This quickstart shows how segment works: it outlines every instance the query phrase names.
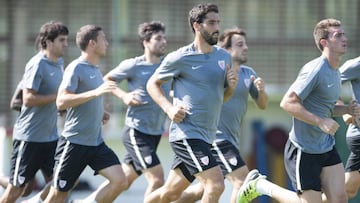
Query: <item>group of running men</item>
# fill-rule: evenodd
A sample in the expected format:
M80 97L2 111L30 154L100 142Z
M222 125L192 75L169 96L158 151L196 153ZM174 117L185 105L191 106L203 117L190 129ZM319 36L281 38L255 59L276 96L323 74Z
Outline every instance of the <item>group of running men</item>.
M348 61L339 69L341 57L346 51L347 40L340 21L335 19L324 19L316 24L313 36L322 55L305 64L279 105L292 116L293 123L285 149L285 166L295 192L279 186L269 181L257 169L249 170L238 149L242 121L246 112L249 94L260 109L266 109L268 100L264 81L251 67L244 65L247 61L246 31L239 28L227 29L220 34L219 26L220 20L218 7L214 4L206 3L194 6L189 13L189 24L194 36L194 42L166 55L165 25L159 21L146 22L139 25L138 33L144 54L124 61L104 76L99 70L98 63L106 54L108 44L104 31L98 25L86 25L80 28L76 35L76 43L82 54L64 69L63 55L68 44L68 28L60 22L49 22L41 26L37 39L39 51L27 64L20 85L23 91L23 105L14 126L10 176L5 193L0 197L0 202L14 202L25 193L33 181L37 171L41 170L47 183L41 192L26 202L64 203L85 167L90 166L94 172L108 179L90 195L84 199L71 202L104 203L113 202L121 192L128 189L136 178L143 174L148 183L144 196L145 203L194 202L200 200L204 203L218 202L224 190L224 177L232 183L231 202L247 203L261 195L266 195L284 203L324 202L343 203L355 195L360 184L360 160L358 144L360 131L357 123L360 115L360 108L356 102L359 98L360 58ZM111 118L104 109L103 96L109 92L128 105L122 135L123 143L127 153L122 165L113 150L105 144L101 127ZM347 140L352 151L345 170L335 146L335 134L340 125L332 117L342 115L349 125ZM171 121L169 128L169 142L174 154L174 161L166 181L164 181L164 172L156 149L166 128L165 123L167 116ZM355 99L346 105L340 99L341 82L351 81ZM57 131L58 112L65 110L66 114L64 126L60 137ZM118 84L127 80L127 89L121 89Z

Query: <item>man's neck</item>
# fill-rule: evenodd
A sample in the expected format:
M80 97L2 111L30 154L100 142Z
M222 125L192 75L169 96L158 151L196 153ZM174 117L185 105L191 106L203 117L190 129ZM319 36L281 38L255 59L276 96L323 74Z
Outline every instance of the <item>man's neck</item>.
M213 48L213 46L207 43L202 37L196 36L194 40L194 45L196 50L201 53L211 53Z
M99 56L95 54L82 51L81 55L81 59L82 58L88 62L89 63L95 66L98 65L100 58Z
M236 70L238 73L240 71L240 67L242 64L236 61L232 61L232 69L233 67L235 71Z
M331 68L333 68L335 70L339 68L341 57L343 55L335 54L337 53L332 53L327 51L323 51L322 55L327 58L329 65L330 63Z
M149 63L154 64L159 64L160 62L160 57L157 56L151 53L149 52L151 51L145 51L144 53L146 61Z
M44 49L46 50L42 50L42 53L50 60L54 62L57 62L59 57L53 54L48 50Z

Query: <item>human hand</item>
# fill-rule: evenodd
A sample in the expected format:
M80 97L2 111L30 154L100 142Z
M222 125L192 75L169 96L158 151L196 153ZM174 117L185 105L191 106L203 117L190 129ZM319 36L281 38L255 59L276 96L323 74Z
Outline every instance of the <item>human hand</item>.
M129 106L136 106L140 105L145 104L145 103L141 101L141 95L144 95L143 90L138 90L140 89L136 90L135 90L131 92L126 93L123 97L123 99L122 97L124 103Z
M238 75L235 69L231 68L228 65L227 67L227 72L226 79L227 77L227 82L230 88L235 89L236 85L237 87L238 79Z
M258 91L259 92L261 92L265 90L265 83L261 77L257 77L257 78L253 75L251 75L250 78L252 80L255 87Z
M117 87L117 86L116 82L112 81L104 81L104 83L99 86L99 87L95 89L96 93L96 96L99 96L106 93L110 93L116 89Z
M189 109L185 107L181 106L172 106L166 112L170 119L176 123L178 123L182 122L184 118L185 118L187 113L190 114Z
M330 118L324 118L323 120L322 118L318 126L322 131L333 136L336 132L340 126L336 121Z

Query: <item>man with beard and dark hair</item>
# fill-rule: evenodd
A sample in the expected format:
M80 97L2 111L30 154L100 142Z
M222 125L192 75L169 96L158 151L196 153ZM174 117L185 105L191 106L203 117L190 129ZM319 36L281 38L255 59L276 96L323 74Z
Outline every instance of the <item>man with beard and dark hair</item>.
M169 138L170 144L175 154L175 158L166 183L161 187L150 194L145 199L146 203L162 203L176 201L195 178L203 185L205 191L200 202L207 203L218 202L224 188L224 179L220 167L211 152L211 145L215 139L222 103L231 97L237 84L238 78L236 72L230 68L231 64L231 57L227 51L215 45L219 36L219 24L220 20L217 6L213 4L199 4L191 9L189 16L190 25L195 35L194 42L171 53L167 56L149 80L147 84L147 90L153 99L172 120L170 128ZM170 102L161 88L164 83L173 79L173 103Z
M125 80L127 81L127 90L117 88L114 94L124 102L128 107L125 120L125 126L122 133L123 143L126 149L127 153L122 167L128 180L128 189L134 181L143 173L148 183L148 186L144 196L163 185L164 179L164 174L163 169L156 151L162 135L165 130L165 125L166 115L162 110L152 99L146 91L146 84L148 80L162 61L166 46L165 25L159 21L153 21L140 24L138 29L138 33L142 48L144 49L144 55L122 61L118 66L105 75L104 79L119 83ZM166 92L170 92L170 83L162 89Z
M22 93L23 103L19 114L14 125L13 134L13 150L11 155L9 184L5 183L7 186L5 191L0 198L0 202L15 202L19 197L25 193L31 192L33 188L36 173L40 170L44 177L46 183L51 182L53 177L54 157L57 141L59 136L57 126L58 111L56 107L55 101L57 97L57 91L63 76L64 64L63 56L68 45L68 38L69 30L62 22L54 21L49 21L42 25L37 36L36 42L39 52L29 60L25 67L25 71L22 78L20 86ZM44 188L33 200L37 202L46 197L50 187L47 184Z
M220 164L224 177L232 183L233 189L230 202L234 203L236 202L237 194L249 171L245 162L241 156L239 151L242 122L247 110L248 99L249 94L254 101L259 109L265 109L267 106L268 97L265 91L265 83L261 77L258 77L254 69L246 65L247 59L248 47L246 41L246 33L243 29L237 28L225 30L223 34L219 38L219 45L230 53L232 57L232 66L238 75L239 81L232 97L226 102L222 106L216 139L212 145L212 151L215 157ZM193 203L200 199L205 189L198 183L187 188L183 193L181 198L176 203Z

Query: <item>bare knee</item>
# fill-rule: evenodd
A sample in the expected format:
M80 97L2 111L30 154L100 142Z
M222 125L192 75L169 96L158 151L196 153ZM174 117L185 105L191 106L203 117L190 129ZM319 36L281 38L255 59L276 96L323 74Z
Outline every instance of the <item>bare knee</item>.
M120 192L129 188L129 185L127 179L124 177L120 177L122 178L117 178L110 180L109 185L111 187L116 191Z
M348 201L348 197L346 193L342 193L338 192L333 195L329 195L330 197L327 196L328 203L329 202L343 203L347 203Z
M181 191L171 188L163 188L161 195L161 199L164 200L166 200L166 202L172 202L179 199L181 196L183 191Z
M152 179L152 180L149 184L149 186L156 189L160 187L164 184L164 180L161 178L156 178Z
M225 188L224 182L217 182L214 184L209 184L205 186L205 190L204 192L208 194L206 195L215 196L220 196L223 192Z
M347 188L346 191L349 199L354 198L357 194L357 190L358 192L357 188Z

